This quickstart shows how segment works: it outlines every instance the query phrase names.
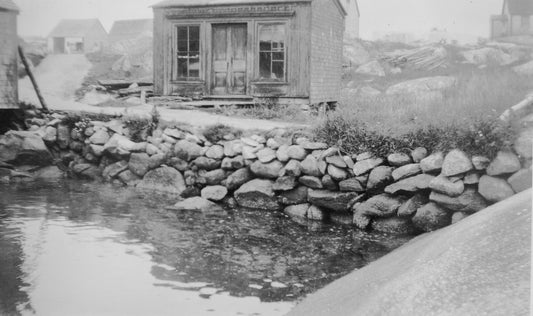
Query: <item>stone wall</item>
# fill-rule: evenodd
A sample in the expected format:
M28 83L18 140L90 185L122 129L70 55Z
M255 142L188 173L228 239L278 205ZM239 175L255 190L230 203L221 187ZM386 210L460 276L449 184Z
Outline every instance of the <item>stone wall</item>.
M144 190L180 196L178 203L170 208L179 211L215 211L223 204L267 211L281 211L298 221L330 221L340 224L353 225L355 229L370 229L389 233L408 234L433 231L456 222L495 203L531 187L531 139L526 135L517 140L513 150L499 152L492 161L482 156L470 156L458 149L447 152L428 153L425 148L416 148L409 152L392 153L387 157L375 157L369 153L345 155L336 148L304 138L286 138L284 130L272 131L266 134L237 138L233 134L222 135L225 140L213 144L203 137L179 128L157 129L142 142L133 142L129 137L129 130L117 119L109 122L85 121L70 129L64 122L61 114L45 119L33 119L31 132L12 132L0 137L0 171L0 178L6 181L22 177L42 177L43 171L22 166L17 169L15 165L48 165L53 161L67 171L69 176L83 179L100 180ZM56 175L48 168L44 175Z

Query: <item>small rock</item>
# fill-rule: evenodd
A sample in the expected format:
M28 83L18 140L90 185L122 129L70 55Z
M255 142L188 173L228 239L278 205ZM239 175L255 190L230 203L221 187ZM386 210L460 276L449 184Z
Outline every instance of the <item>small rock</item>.
M398 216L403 217L409 217L414 216L418 209L429 202L429 199L425 196L421 194L417 194L411 198L401 205L399 209L398 210Z
M407 192L416 192L416 191L428 189L430 183L435 177L430 175L425 174L421 174L410 178L405 179L387 186L384 191L390 194L395 194L402 191Z
M508 179L508 183L510 184L514 191L515 192L519 193L524 191L532 187L532 170L530 169L522 169L514 174Z
M531 159L533 155L533 130L531 129L530 129L522 131L515 141L513 146L516 153L521 157L527 159Z
M135 186L140 182L140 178L129 170L125 170L118 175L118 177L122 182L130 187L134 187Z
M365 190L361 184L357 179L353 178L351 179L350 179L339 182L339 185L340 191L345 192L365 192Z
M308 198L308 193L309 189L308 188L304 186L300 186L290 191L284 192L280 194L279 199L283 205L292 205L306 203Z
M303 148L310 151L319 150L324 150L328 148L328 146L326 143L312 142L304 142L302 145Z
M312 155L308 155L301 163L301 167L303 174L310 176L316 177L320 177L323 175L320 171L318 166L318 162L316 158L315 159Z
M201 197L191 197L177 203L173 206L169 208L176 211L195 212L218 212L223 210L222 207L213 202Z
M447 195L451 197L456 197L460 195L464 192L465 187L463 181L459 180L460 181L453 182L446 177L441 175L433 179L430 183L429 188L436 192L441 193Z
M284 213L289 216L292 217L303 218L307 218L307 213L310 206L307 202L306 204L292 205L288 206L284 209Z
M464 212L455 212L454 214L453 212L451 223L452 225L457 223L461 221L469 216L469 214Z
M418 229L425 232L429 232L434 231L447 226L451 224L451 214L446 210L440 207L434 203L430 203L418 209L415 215L412 219L414 226Z
M459 175L467 172L473 169L473 165L470 158L461 150L455 149L446 155L442 168L442 174L449 177Z
M111 180L111 179L116 177L122 172L128 169L128 162L124 161L120 161L106 167L103 172L102 175L107 181Z
M57 130L56 128L51 126L47 126L45 129L44 133L45 133L43 137L42 137L45 142L52 143L56 142L57 138Z
M375 217L387 217L396 216L399 208L404 204L405 200L399 197L395 197L387 194L380 194L382 195L375 196L362 203L360 203L354 206L354 213L358 213L366 216Z
M225 143L224 146L224 155L228 157L234 157L242 154L242 150L243 146L242 142L238 140L234 140L236 141L230 141Z
M272 149L275 150L279 149L280 145L281 146L275 139L271 138L270 137L267 141L267 147Z
M222 169L227 170L235 170L243 168L245 166L245 162L243 156L238 156L234 157L225 157L221 164Z
M308 199L309 203L325 209L341 212L345 211L349 211L355 202L354 201L358 196L358 194L353 192L336 192L321 190L309 190L308 195Z
M140 177L143 177L150 169L150 156L147 155L149 154L143 153L134 153L130 155L129 166L130 171L131 171Z
M421 168L424 173L436 173L441 171L444 161L444 156L442 152L437 152L421 160L420 165Z
M264 164L271 162L276 159L276 153L273 149L269 148L264 148L256 153L257 157L261 163L266 163Z
M395 181L397 181L411 177L419 174L422 173L422 168L421 170L420 164L410 164L402 166L396 169L392 172L392 176Z
M228 192L227 188L223 186L218 185L216 186L208 186L201 190L201 197L216 202L221 201L225 198L228 193Z
M226 180L226 187L230 190L234 190L240 187L244 184L252 180L253 175L251 173L248 168L243 168L236 171L229 176Z
M187 171L189 168L188 163L185 161L181 159L176 157L172 157L169 161L169 165L173 167L178 170L178 171L183 172Z
M307 213L307 218L314 221L322 221L326 219L327 214L318 207L313 205L311 205L308 210Z
M367 189L371 191L378 190L382 189L393 182L392 172L394 168L385 166L378 166L371 171L367 182Z
M284 177L279 177L276 181L273 186L274 191L288 191L292 190L297 186L297 182L295 177L291 176L282 176Z
M257 152L261 150L262 149L261 147L257 147L243 146L242 151L242 155L245 160L252 160L257 159Z
M108 141L110 138L109 134L104 130L97 130L89 139L89 140L92 144L99 145L105 145Z
M504 200L514 195L515 193L510 184L502 179L489 176L482 176L479 183L479 193L486 199L491 202L499 202Z
M313 176L301 176L298 181L303 185L304 185L312 189L322 189L323 187L323 183L322 185L321 179L318 178Z
M341 181L345 179L349 176L348 172L344 169L339 168L333 165L329 165L327 169L328 174L335 180L337 181Z
M342 168L340 169L346 168L348 167L344 159L340 156L334 155L336 156L330 156L325 159L327 163L332 165L338 168ZM353 166L352 167L353 169Z
M409 155L402 153L395 153L390 155L386 158L391 166L400 167L407 165L412 163L411 158Z
M302 167L300 162L296 160L290 160L284 168L284 170L282 173L287 176L299 177L302 173Z
M487 169L487 175L491 176L495 176L509 174L517 172L521 169L521 165L519 159L513 152L509 152L499 151L495 159L491 163Z
M282 169L284 167L282 163L276 160L266 164L264 164L259 161L254 162L250 167L250 169L252 173L259 177L269 179L275 179L279 176Z
M184 179L181 173L175 169L167 166L163 166L148 172L137 186L138 189L153 191L158 191L164 193L174 194L178 195L182 193L186 188Z
M253 209L270 210L280 210L280 205L277 200L273 188L273 182L269 180L264 180L256 179L246 183L237 190L234 194L235 199L240 206Z
M220 169L216 169L205 173L204 175L203 173L203 177L208 185L219 185L225 178L226 180L226 173L224 170Z
M217 160L210 158L202 156L195 159L192 163L200 169L209 171L217 169L221 167L221 163L220 160Z
M352 158L348 156L343 156L343 159L347 167L348 168L353 170L353 169L355 165L355 164Z
M370 158L360 161L358 159L358 161L354 166L353 170L355 175L358 176L365 174L383 163L383 159L379 158Z
M446 208L454 211L458 211L470 213L474 213L484 209L488 206L487 202L475 189L471 188L467 188L462 194L456 197L451 197L447 195L435 192L432 192L430 196L430 200Z
M283 145L281 146L280 146L276 153L276 155L277 159L281 162L286 162L290 160L291 159L288 154L289 145Z
M356 161L360 162L361 161L373 158L373 154L369 152L365 152L355 156Z
M426 148L422 147L417 147L419 148L415 148L411 153L411 156L413 160L414 161L412 162L419 163L428 156L428 152Z
M478 184L481 176L477 173L475 172L470 172L466 174L463 181L465 185L473 185Z
M178 141L175 147L175 153L177 157L186 161L191 161L201 156L202 156L202 147L195 143L187 141L188 140L181 140L179 141Z
M307 153L305 149L302 147L298 145L292 145L294 146L290 146L287 150L287 154L289 158L289 159L293 159L301 161L305 159L307 157Z
M224 149L222 146L218 145L214 145L209 148L206 153L206 157L213 159L220 160L224 158Z

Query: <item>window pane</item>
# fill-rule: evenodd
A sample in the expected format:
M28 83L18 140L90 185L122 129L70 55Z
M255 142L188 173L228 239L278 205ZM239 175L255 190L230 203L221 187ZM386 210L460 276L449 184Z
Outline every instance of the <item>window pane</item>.
M260 50L263 51L270 51L271 49L271 39L272 37L271 26L265 25L261 26L260 27L259 32Z
M278 79L280 80L284 78L284 62L273 62L272 65L272 79Z
M189 44L189 51L199 51L200 43L199 41L190 41Z
M199 26L190 26L189 29L189 40L192 41L199 41L200 37L200 30Z
M188 75L188 66L187 68L188 63L188 59L184 58L179 58L178 61L178 77L183 78L187 77Z
M180 40L187 41L188 37L188 27L184 26L182 27L178 27L178 40Z
M260 71L260 77L264 79L270 79L271 77L271 53L267 52L264 52L260 53L259 67Z
M188 46L187 41L178 40L178 52L187 52L188 50Z
M273 56L272 59L274 61L284 61L284 53L282 52L274 52L272 56Z

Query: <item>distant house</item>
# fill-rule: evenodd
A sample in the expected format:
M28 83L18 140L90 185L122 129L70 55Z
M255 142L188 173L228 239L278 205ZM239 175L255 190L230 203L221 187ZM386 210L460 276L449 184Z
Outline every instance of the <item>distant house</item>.
M60 54L76 54L93 52L102 50L107 40L107 33L101 23L98 19L82 19L78 20L62 20L52 31L48 37L48 48L51 53Z
M358 4L357 0L341 0L341 2L345 8L347 13L345 27L345 34L350 38L359 38L359 33L360 13Z
M490 20L491 26L491 38L495 38L526 35L533 35L533 0L504 0L502 12L500 15L493 15Z
M10 0L0 0L0 109L18 109L18 47L17 24L17 17L19 10L15 4Z
M201 95L213 98L274 98L280 103L302 103L309 104L337 102L340 94L343 54L343 44L346 10L339 0L167 0L154 6L154 93L161 95Z

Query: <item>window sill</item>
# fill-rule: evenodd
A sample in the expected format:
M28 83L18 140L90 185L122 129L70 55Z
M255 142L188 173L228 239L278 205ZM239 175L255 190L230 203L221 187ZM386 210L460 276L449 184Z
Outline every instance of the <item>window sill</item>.
M289 83L285 81L252 81L251 84L256 85L288 85Z
M177 79L179 80L171 80L171 83L174 84L205 84L205 81L203 80L198 79L194 80L183 80Z

